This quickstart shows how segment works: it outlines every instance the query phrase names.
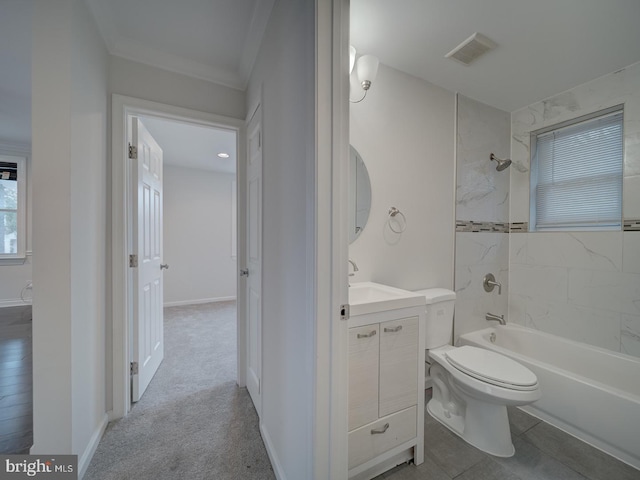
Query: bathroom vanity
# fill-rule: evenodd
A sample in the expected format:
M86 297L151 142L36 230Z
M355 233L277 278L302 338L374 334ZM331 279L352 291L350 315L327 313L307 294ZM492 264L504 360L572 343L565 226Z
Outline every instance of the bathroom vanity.
M424 328L426 307L424 296L403 290L369 282L352 284L349 291L350 305L349 334L349 413L348 456L349 478L359 480L370 479L412 458L415 464L423 463L424 429Z

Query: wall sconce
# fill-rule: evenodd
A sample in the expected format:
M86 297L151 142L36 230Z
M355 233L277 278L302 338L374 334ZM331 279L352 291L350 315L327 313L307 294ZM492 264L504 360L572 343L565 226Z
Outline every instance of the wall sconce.
M351 103L360 103L366 96L368 91L376 77L379 65L379 61L378 58L372 55L364 55L358 58L357 62L355 61L356 51L351 45L350 50L350 73L352 72L354 63L359 85L364 91L364 94L360 100L354 101L350 100Z

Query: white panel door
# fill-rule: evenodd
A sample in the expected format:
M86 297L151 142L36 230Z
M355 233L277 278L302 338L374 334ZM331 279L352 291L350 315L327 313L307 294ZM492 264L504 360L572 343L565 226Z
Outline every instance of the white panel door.
M262 145L261 122L261 107L258 106L247 126L247 237L246 241L247 251L247 268L248 272L246 284L247 314L247 387L257 412L261 416L261 387L262 347L262 312L261 289L262 241Z
M162 249L163 245L162 232L162 201L162 150L138 118L132 118L132 139L131 144L137 147L137 159L132 159L132 182L133 206L138 209L132 214L133 254L137 255L138 266L133 268L133 300L132 361L137 364L137 373L133 369L132 378L132 401L136 402L141 398L163 359L163 302Z

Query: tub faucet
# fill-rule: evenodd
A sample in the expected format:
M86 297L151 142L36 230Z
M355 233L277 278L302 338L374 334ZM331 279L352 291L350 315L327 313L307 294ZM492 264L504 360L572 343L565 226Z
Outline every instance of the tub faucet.
M491 313L487 313L485 317L486 321L497 321L502 325L506 325L506 321L504 319L504 315L499 316Z
M357 273L359 270L359 269L354 261L350 259L348 259L348 261L353 267L353 272L348 274L348 276L354 276L356 271Z

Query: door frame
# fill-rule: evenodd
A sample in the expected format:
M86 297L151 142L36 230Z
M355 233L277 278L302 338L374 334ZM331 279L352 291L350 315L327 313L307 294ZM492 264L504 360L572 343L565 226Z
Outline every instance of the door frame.
M111 143L111 197L111 333L107 325L107 342L111 336L111 347L106 350L112 356L107 361L107 379L110 377L112 404L109 413L109 421L124 417L131 409L130 374L129 370L130 356L130 326L133 315L131 297L133 284L127 259L130 251L132 222L131 213L131 174L128 161L129 118L133 116L146 116L210 127L222 128L236 132L237 217L237 266L245 265L246 261L243 245L246 237L245 220L246 207L244 182L246 174L244 167L245 147L244 120L120 95L113 93L111 117L112 136ZM245 294L240 287L240 278L237 274L237 382L240 387L245 386L246 352Z

